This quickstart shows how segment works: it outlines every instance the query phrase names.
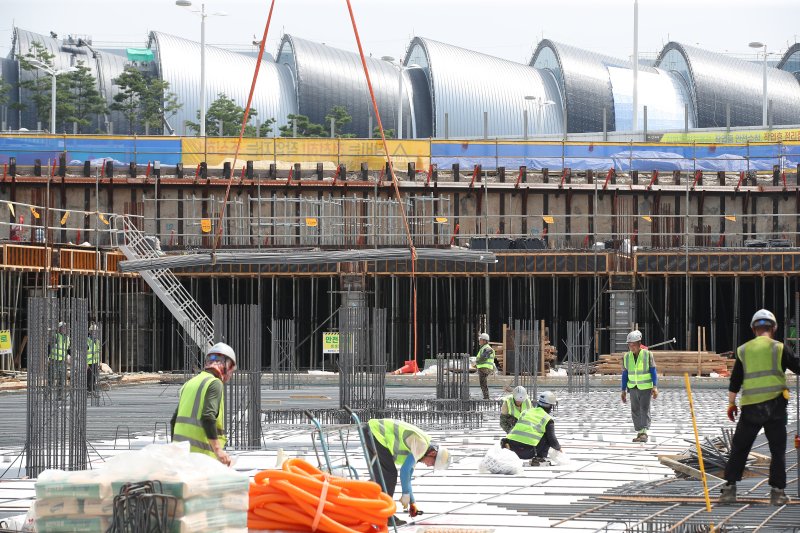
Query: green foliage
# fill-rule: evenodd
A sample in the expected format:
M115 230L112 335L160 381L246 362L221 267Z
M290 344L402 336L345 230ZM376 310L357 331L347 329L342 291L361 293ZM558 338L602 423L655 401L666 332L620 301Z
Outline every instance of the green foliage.
M334 121L335 132L341 132L344 127L352 121L352 117L344 106L334 106L325 117L325 125L327 133L330 135L330 129L331 121ZM333 136L342 137L353 137L356 135L350 134L344 135L338 134Z
M216 100L210 105L206 113L206 136L233 136L238 137L240 133L245 110L234 101L223 93L219 93ZM256 127L250 123L258 114L257 109L251 108L248 115L248 119L244 134L247 137L256 137ZM198 122L186 121L186 126L197 134L200 130L199 122L200 116L199 109L196 114ZM270 123L268 119L267 130L271 131ZM220 121L222 125L222 131L220 131Z
M309 118L305 115L291 114L287 115L288 124L279 128L282 137L292 137L294 134L294 124L297 123L297 137L331 137L330 127L332 118L334 123L335 132L341 132L344 126L352 122L352 118L344 106L334 106L325 117L325 124L323 125L310 122ZM356 134L343 134L339 133L334 136L342 138L354 138Z
M10 101L10 95L11 85L6 82L0 77L0 107L8 105Z
M395 130L393 129L384 129L384 134L386 139L394 139L395 137ZM373 137L376 138L380 138L380 130L377 126L373 128Z
M60 76L57 85L57 116L61 121L64 131L68 123L77 123L79 133L86 133L94 118L106 111L106 102L97 89L96 79L83 61L79 61L76 66L76 71Z
M30 50L25 55L18 58L21 70L31 73L32 77L19 83L19 87L30 92L30 100L35 106L37 119L45 124L49 124L51 99L51 76L33 65L38 62L52 69L54 55L50 53L42 43L35 41L31 43ZM24 109L24 104L17 107Z
M129 129L128 134L143 133L145 123L151 127L159 130L164 120L172 116L182 107L175 94L169 91L169 83L165 81L144 73L134 66L130 65L113 82L120 88L118 93L114 96L114 103L111 104L110 109L121 112L128 121Z
M129 133L136 133L136 129L140 108L143 107L142 98L147 91L147 81L143 73L134 66L129 65L124 68L124 71L112 82L119 87L118 93L113 96L114 102L110 105L110 109L122 113L128 122L129 126Z
M260 125L259 132L259 137L267 137L274 131L273 126L277 120L273 118L270 118Z

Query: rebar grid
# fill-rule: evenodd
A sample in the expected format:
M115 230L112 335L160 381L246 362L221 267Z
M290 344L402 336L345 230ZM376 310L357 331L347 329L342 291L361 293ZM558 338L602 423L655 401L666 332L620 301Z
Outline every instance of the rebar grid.
M535 320L515 320L513 332L509 336L509 344L513 354L509 353L506 357L507 362L513 360L514 386L525 386L531 398L537 398L537 378L539 373L540 355L539 322Z
M355 307L341 307L338 314L340 334L339 347L339 400L341 409L347 406L356 409L361 409L374 411L383 409L385 404L386 351L386 309L369 309L360 305ZM352 300L360 304L364 301L356 299Z
M479 429L483 427L484 413L477 411L448 411L444 410L432 411L385 409L362 409L354 411L364 423L373 418L393 418L431 429ZM351 420L348 412L343 409L287 409L283 410L262 410L262 422L265 427L279 425L294 426L302 424L310 424L306 415L306 410L323 425L332 424L346 424Z
M229 446L238 449L258 449L261 441L260 409L261 401L261 329L260 325L261 309L260 305L227 305L215 304L213 308L213 313L215 342L225 342L233 348L237 357L237 370L226 385L225 423Z
M576 390L579 392L588 392L589 385L588 383L591 348L590 322L581 322L567 321L567 339L566 343L567 351L567 387L569 394Z
M271 358L271 370L273 378L272 389L277 390L290 390L295 388L295 381L294 376L297 371L296 350L296 336L295 321L291 319L278 319L273 317L272 321Z
M459 354L437 354L437 374L436 397L439 400L458 400L459 404L470 399L469 368L469 355L464 353ZM464 410L460 406L459 410Z
M28 299L29 332L28 355L28 379L25 453L26 457L26 474L30 477L36 477L45 469L81 470L86 468L87 460L86 428L87 376L88 300L73 298L32 297ZM64 323L63 334L70 341L56 341L60 322Z

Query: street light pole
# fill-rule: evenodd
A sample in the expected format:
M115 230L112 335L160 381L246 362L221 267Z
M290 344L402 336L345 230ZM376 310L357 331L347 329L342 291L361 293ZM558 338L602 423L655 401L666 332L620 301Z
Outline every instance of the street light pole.
M763 127L768 127L768 114L767 69L767 45L760 42L749 42L749 47L758 49L763 48L764 55L763 68L763 79L762 122Z
M404 70L402 63L399 61L395 64L395 58L391 56L382 56L381 59L389 63L398 70L398 97L397 99L398 103L397 122L396 139L402 139L403 134L402 123L402 113L404 90L403 70Z
M57 70L42 62L35 59L28 60L30 65L46 73L51 76L51 99L50 122L50 133L55 135L56 121L56 104L57 82L57 76L68 73L74 72L78 69L75 67L69 67L65 69Z

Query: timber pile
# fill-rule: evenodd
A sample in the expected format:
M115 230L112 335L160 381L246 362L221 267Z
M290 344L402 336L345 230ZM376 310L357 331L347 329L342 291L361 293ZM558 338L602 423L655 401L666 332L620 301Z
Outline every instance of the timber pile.
M716 353L705 351L663 351L653 350L653 355L659 375L670 376L678 376L686 373L697 376L709 375L713 372L723 376L729 375L735 360L723 357ZM606 375L618 375L622 373L622 354L612 354L608 355L601 355L595 365L595 373Z
M539 375L544 376L548 374L550 369L554 367L557 361L557 353L556 349L551 343L549 337L549 328L544 326L544 321L540 321L539 328L540 333L539 346L539 353L543 355L543 360L541 360L539 370ZM490 343L491 346L495 348L496 356L496 365L500 373L504 375L508 373L506 369L505 360L506 347L509 346L509 351L513 351L514 335L514 330L505 325L503 327L503 343Z

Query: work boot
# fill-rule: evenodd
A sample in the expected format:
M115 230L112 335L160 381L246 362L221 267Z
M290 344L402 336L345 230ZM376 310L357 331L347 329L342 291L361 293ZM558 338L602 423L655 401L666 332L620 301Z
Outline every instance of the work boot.
M544 458L538 457L533 457L530 462L530 466L534 467L543 466L548 466L549 462Z
M396 526L402 526L407 524L407 521L401 519L396 516L394 516L390 519L390 523L393 519L395 527Z
M636 437L632 439L632 442L647 442L647 434L645 433L639 433Z
M724 504L732 504L736 503L737 499L736 495L737 491L735 482L734 484L727 484L722 487L720 497L717 503Z
M790 498L788 497L783 489L772 487L770 494L770 504L774 506L780 506L788 504L790 502Z

